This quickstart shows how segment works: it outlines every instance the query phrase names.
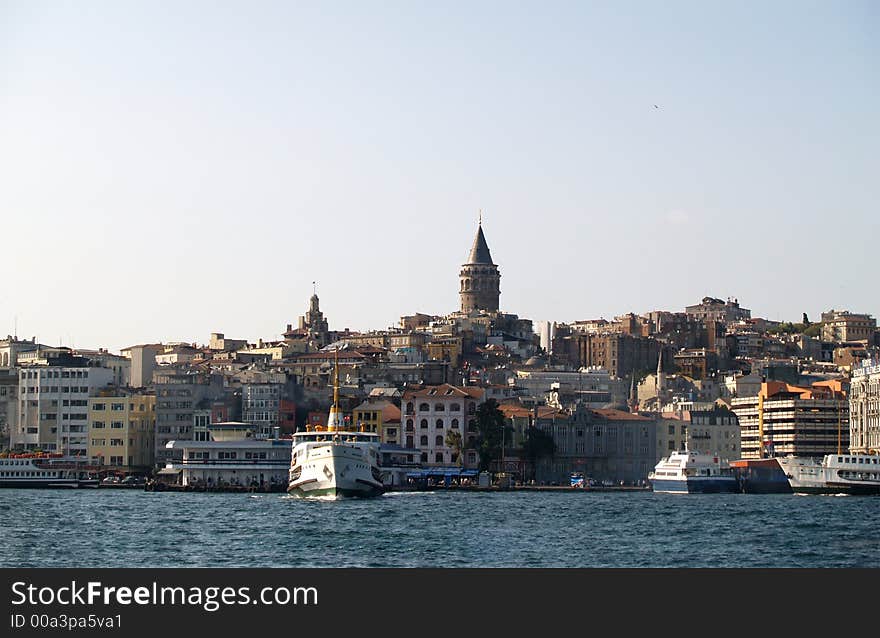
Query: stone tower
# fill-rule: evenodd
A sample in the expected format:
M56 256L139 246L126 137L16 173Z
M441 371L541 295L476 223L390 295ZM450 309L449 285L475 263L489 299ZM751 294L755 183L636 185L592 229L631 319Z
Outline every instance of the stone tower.
M497 266L493 262L480 222L467 262L462 267L460 274L460 289L461 311L465 313L475 310L484 310L490 312L497 312L499 308L500 286L500 274Z
M309 336L316 341L319 347L326 345L328 337L328 323L319 307L319 298L315 292L310 299L310 303L309 310L299 320L299 329L308 331Z

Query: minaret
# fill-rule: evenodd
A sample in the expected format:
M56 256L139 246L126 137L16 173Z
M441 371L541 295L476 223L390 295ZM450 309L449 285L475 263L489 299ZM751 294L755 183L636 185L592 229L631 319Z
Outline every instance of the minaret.
M500 275L497 265L493 263L491 255L484 235L482 230L480 213L478 228L467 262L463 264L460 273L460 290L461 312L467 313L473 310L484 310L490 312L497 312L499 308L500 286Z
M638 405L638 399L636 387L635 377L636 375L634 370L631 374L631 381L630 394L628 402L628 405L630 412L636 412Z

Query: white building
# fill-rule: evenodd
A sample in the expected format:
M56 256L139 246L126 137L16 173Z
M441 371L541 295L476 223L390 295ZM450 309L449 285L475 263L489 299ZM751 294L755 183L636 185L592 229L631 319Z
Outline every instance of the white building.
M282 491L286 489L290 466L292 441L288 439L269 439L265 440L243 439L239 440L209 441L170 441L166 445L170 459L161 471L161 475L173 477L183 486L193 486L200 485L209 487L233 486L266 488ZM178 455L182 458L174 460Z
M865 360L853 370L851 381L849 402L850 412L850 452L856 454L880 454L880 361L873 361Z
M88 367L84 362L80 365L70 366L30 366L19 369L18 383L19 408L16 425L11 431L11 447L16 449L40 450L86 457L88 449L88 433L89 399L97 390L111 384L114 378L114 372L108 368Z
M418 390L407 390L402 397L403 447L419 449L421 465L432 466L454 465L458 462L457 451L448 445L447 432L458 432L464 441L476 436L475 430L469 430L472 420L474 429L476 408L484 400L485 394L483 388L471 387L458 387L447 384L435 386L426 386ZM471 449L464 460L464 467L471 467L477 462L476 451Z

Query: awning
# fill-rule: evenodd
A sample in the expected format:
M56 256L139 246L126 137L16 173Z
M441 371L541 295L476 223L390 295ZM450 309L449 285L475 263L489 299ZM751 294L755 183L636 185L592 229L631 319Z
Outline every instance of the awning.
M164 468L157 472L157 474L162 475L173 475L181 473L182 469Z
M479 474L478 470L472 469L448 468L429 468L424 470L411 472L407 473L407 478L419 479L428 478L463 477L477 477Z

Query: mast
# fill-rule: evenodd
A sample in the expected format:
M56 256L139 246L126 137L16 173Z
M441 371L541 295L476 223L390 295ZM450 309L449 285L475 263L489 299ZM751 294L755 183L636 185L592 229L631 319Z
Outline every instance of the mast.
M333 401L334 411L338 411L338 348L334 350L334 390Z
M333 385L334 383L333 403L330 409L327 431L339 431L342 425L339 410L338 400L339 396L338 377L338 347L334 351L334 368Z

